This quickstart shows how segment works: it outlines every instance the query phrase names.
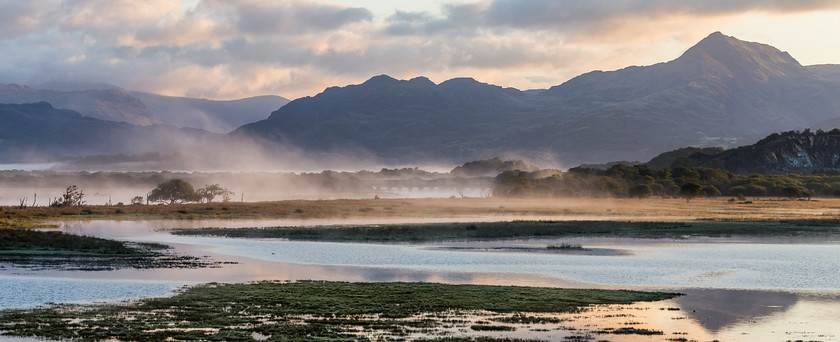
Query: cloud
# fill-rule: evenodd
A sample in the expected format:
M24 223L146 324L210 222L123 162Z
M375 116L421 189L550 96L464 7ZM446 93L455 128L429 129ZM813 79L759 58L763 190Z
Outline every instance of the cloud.
M464 32L484 29L491 30L502 28L513 29L535 29L558 30L562 32L581 31L611 25L617 21L626 21L630 19L656 19L673 16L715 16L740 14L746 12L791 13L823 9L840 8L840 2L829 0L810 0L796 1L774 0L701 0L678 1L668 0L604 0L600 1L580 0L494 0L444 6L444 15L437 17L396 15L388 18L389 24L387 31L393 34L440 34L452 31Z
M232 98L270 93L290 97L312 95L329 86L359 83L371 76L386 73L403 79L423 75L441 81L457 76L476 77L485 82L524 88L548 87L592 69L613 69L632 64L648 64L674 58L692 43L745 13L771 13L778 15L840 7L836 0L729 0L683 1L661 0L451 0L436 11L394 11L390 16L376 17L370 9L333 4L322 0L231 1L221 0L102 0L24 1L0 0L0 71L0 83L38 83L80 80L115 84L128 89L215 98Z

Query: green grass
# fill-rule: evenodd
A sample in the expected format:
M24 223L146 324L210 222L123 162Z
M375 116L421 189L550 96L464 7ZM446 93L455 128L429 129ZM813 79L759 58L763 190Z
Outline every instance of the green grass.
M685 236L710 236L714 237L739 235L762 236L781 236L827 234L840 234L840 220L737 221L719 221L707 220L687 222L636 222L600 221L525 221L413 224L398 224L355 226L285 227L259 228L215 228L179 230L173 233L183 235L205 235L241 238L279 238L295 240L331 241L354 242L415 242L457 240L483 240L525 238L554 238L576 236L600 236L646 238L681 238Z
M7 322L2 328L10 335L62 339L96 340L105 339L158 341L170 338L177 340L233 340L250 339L252 332L270 336L275 340L366 340L365 336L355 334L355 326L378 331L394 338L418 331L431 332L443 323L442 315L417 317L424 313L469 312L484 310L499 313L538 312L576 312L582 307L593 304L622 304L640 301L653 301L671 298L678 294L616 290L596 290L474 285L451 285L427 283L360 283L303 281L294 283L265 282L245 284L207 284L187 289L172 297L143 300L126 304L100 305L63 305L35 309L0 312L0 322ZM455 338L446 341L488 340Z
M182 256L166 253L170 246L154 243L132 243L85 236L74 235L56 231L39 231L24 229L15 229L1 228L0 233L0 265L12 265L16 267L30 269L95 270L110 270L120 268L150 268L177 267L181 268L208 267L218 263L188 256Z

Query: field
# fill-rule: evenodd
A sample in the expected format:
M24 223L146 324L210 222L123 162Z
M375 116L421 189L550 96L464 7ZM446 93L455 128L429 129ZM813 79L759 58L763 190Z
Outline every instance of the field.
M840 198L820 198L806 201L757 198L750 201L738 202L725 197L695 199L688 202L682 199L659 198L643 199L503 199L481 198L437 199L372 199L350 200L297 200L266 202L238 202L199 204L103 206L55 207L0 207L0 227L23 227L60 220L114 219L119 220L154 219L274 219L307 220L339 219L344 220L502 221L509 220L610 221L684 222L702 220L759 221L786 220L840 220Z

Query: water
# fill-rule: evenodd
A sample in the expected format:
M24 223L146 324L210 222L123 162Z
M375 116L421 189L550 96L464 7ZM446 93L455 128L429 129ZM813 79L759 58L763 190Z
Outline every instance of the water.
M153 282L133 280L122 281L118 280L81 279L65 278L17 276L0 275L0 310L15 308L29 308L51 303L84 303L102 301L116 301L148 297L160 297L170 295L178 288L188 283L176 282Z
M280 224L308 224L303 222L253 221L95 221L64 223L62 229L72 233L135 241L153 241L174 244L179 252L239 263L213 269L124 270L100 272L26 271L0 268L0 309L30 307L52 302L77 302L108 301L168 295L181 286L204 282L240 282L269 279L287 280L312 279L355 281L421 281L482 284L652 289L673 289L689 295L655 305L680 307L686 320L680 327L696 338L743 341L760 340L839 340L834 323L840 319L840 249L839 241L811 239L723 239L695 238L684 240L661 240L598 238L465 242L398 245L234 239L170 235L165 229L216 226L272 226ZM585 247L622 251L608 255L580 255L492 251L495 246L540 248L561 242L581 244ZM662 317L650 314L645 324L667 326L669 321L658 322ZM447 250L446 247L469 247L470 251ZM308 222L312 224L326 224L330 222Z

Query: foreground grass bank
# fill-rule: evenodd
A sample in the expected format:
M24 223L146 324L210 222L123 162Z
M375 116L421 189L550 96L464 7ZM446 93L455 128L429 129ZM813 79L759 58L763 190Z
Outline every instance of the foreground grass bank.
M586 306L596 304L625 304L641 301L656 301L672 298L678 294L616 290L596 290L419 283L359 283L304 281L292 283L265 282L246 284L208 284L186 289L173 297L142 300L126 304L90 305L58 305L45 308L0 312L0 330L9 335L62 339L101 340L105 339L159 341L168 339L183 340L251 340L254 336L274 340L364 340L383 337L390 338L410 336L419 333L435 337L444 328L473 324L456 318L484 313L504 313L524 317L523 313L558 313L575 312Z
M54 231L39 231L19 229L0 228L0 268L10 266L29 269L94 270L109 270L121 268L159 268L168 267L189 268L214 266L215 262L189 256L183 256L171 254L168 246L154 243L132 243L70 234Z
M349 242L424 242L458 240L486 240L528 238L553 238L589 236L596 237L600 236L642 238L682 238L688 236L726 237L735 235L742 236L807 236L840 234L840 220L790 220L788 221L714 221L668 222L568 221L521 221L453 223L362 225L358 226L277 227L265 228L217 228L187 229L172 231L177 235L195 235L218 236L238 238L278 238L294 240Z

